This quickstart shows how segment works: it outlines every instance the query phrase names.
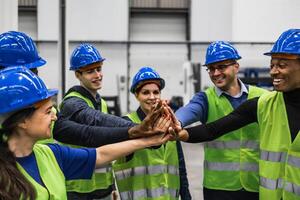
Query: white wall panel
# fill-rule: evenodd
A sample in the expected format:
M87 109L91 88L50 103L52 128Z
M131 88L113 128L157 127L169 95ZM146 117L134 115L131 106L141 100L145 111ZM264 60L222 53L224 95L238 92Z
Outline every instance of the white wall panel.
M124 41L128 39L128 1L120 0L67 0L67 18L68 36L69 40L115 40Z
M234 0L233 9L233 41L245 41L268 42L274 42L279 36L282 32L290 28L300 28L300 0L250 0L244 1L238 0Z
M47 61L46 65L43 66L39 68L39 76L45 81L46 85L50 88L54 88L59 89L59 93L62 91L60 90L61 84L61 70L59 67L58 61L57 57L58 57L57 47L57 43L53 42L54 43L46 42L39 42L37 46L39 50L39 55Z
M58 40L59 22L59 0L50 0L52 1L46 0L38 0L37 5L37 10L38 22L37 20L38 26L37 25L38 30L37 32L38 34L38 39L41 40Z
M18 30L19 31L23 32L27 34L35 40L36 38L37 40L37 16L35 11L21 11L23 12L19 12Z
M0 0L0 5L1 3L0 10L0 33L5 32L12 30L17 30L18 28L18 1L16 0Z
M135 14L131 17L130 21L131 25L130 28L130 40L137 41L186 41L186 36L185 32L186 30L185 23L185 19L182 15L178 15L174 14L173 15L159 14Z
M289 28L295 28L300 27L300 15L300 0L240 0L227 0L223 1L213 0L192 0L191 17L191 37L192 41L207 41L220 40L239 41L272 42L277 39L281 32Z
M191 0L191 41L204 41L225 40L232 40L232 0Z
M270 51L272 47L272 45L251 45L239 44L241 45L235 44L237 45L233 45L238 49L240 56L241 54L242 58L239 62L241 67L269 67L270 57L268 56L263 55L263 53Z

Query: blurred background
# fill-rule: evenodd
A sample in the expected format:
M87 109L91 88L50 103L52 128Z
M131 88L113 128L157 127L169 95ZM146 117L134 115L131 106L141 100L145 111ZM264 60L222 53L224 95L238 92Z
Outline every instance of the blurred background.
M56 88L60 90L57 101L60 102L62 95L72 86L78 83L73 73L69 69L69 57L75 46L83 42L89 42L97 47L102 56L106 58L103 69L104 76L103 85L100 94L107 99L112 113L120 115L136 109L138 103L129 92L132 77L141 66L150 66L156 69L166 81L166 87L163 91L163 98L171 99L173 108L175 109L187 103L194 93L204 89L211 85L207 72L201 65L204 61L206 48L210 42L217 40L225 40L234 44L243 58L240 61L240 78L246 82L271 89L270 79L268 73L269 58L262 54L270 49L273 43L283 31L289 28L300 28L300 0L294 0L0 0L0 32L16 30L29 34L36 42L41 56L47 60L47 65L39 70L39 74L50 88ZM202 176L202 145L184 145L193 199L202 199Z

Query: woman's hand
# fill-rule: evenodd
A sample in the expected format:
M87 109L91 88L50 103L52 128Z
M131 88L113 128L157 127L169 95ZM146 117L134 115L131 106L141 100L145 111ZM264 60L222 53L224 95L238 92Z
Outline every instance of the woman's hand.
M168 134L161 134L148 137L144 138L142 138L148 146L146 147L157 146L164 144L170 140L171 140L172 136L173 135L171 135L167 133Z

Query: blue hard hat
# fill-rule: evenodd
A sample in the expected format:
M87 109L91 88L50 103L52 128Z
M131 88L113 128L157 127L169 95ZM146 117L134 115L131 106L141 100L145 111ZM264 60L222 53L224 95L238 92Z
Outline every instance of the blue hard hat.
M58 90L48 90L46 86L42 80L25 67L7 67L0 71L0 115L20 110L27 107L31 106L40 101L48 98L57 94Z
M30 37L24 33L20 32L13 31L9 31L9 32L2 33L0 36L0 66L4 67L17 66L24 66L30 69L32 68L36 68L42 66L47 63L46 62L46 61L38 55L37 47L36 46L31 37Z
M241 59L241 57L238 53L238 52L230 43L223 41L218 41L211 43L208 47L206 53L206 58L204 66L206 66L210 64L227 60L236 60Z
M271 51L269 52L264 53L264 55L268 55L269 56L273 54L283 53L284 54L291 54L300 55L300 29L289 29L281 34L277 41L275 43Z
M155 70L150 67L142 67L135 75L133 78L132 83L130 90L133 95L135 92L137 87L141 82L149 80L158 80L160 83L160 89L163 89L165 86L165 82Z
M105 60L105 58L102 58L100 54L96 48L93 45L85 43L83 44L81 44L77 47L76 47L71 56L70 63L70 70L74 70L75 71L83 67L96 62L101 62Z

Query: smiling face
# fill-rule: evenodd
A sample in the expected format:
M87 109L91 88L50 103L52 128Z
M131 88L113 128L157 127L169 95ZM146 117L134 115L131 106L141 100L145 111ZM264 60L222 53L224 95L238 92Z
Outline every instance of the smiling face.
M27 134L33 138L37 139L35 140L50 138L51 136L51 123L57 119L56 116L52 110L53 105L51 100L49 99L42 103L34 112L33 115L25 119L23 126Z
M161 93L158 85L154 83L148 83L144 85L143 85L135 95L137 100L139 101L141 109L143 110L145 114L147 114L155 104L157 99L160 99L161 97Z
M225 60L225 61L214 63L207 66L207 70L211 80L214 84L217 87L224 91L227 91L236 81L237 83L237 74L239 69L239 65L236 61L232 60Z
M102 68L103 62L97 62L99 63L94 63L90 66L85 67L79 71L76 71L76 76L79 80L81 85L84 87L93 94L96 94L98 90L102 88L102 77L103 79Z
M277 91L286 92L293 90L297 88L300 88L300 60L298 59L292 59L276 58L272 57L270 65L270 74L273 80L274 89Z

